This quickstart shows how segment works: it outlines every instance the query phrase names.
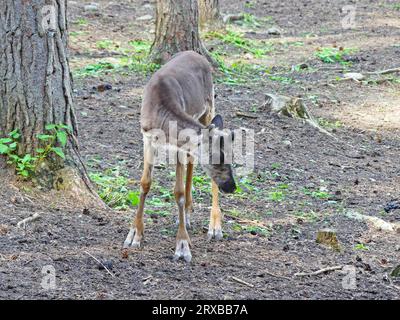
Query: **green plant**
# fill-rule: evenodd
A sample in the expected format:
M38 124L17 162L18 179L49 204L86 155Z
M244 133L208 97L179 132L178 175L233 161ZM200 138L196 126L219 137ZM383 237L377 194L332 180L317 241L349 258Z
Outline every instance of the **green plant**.
M53 155L55 155L65 160L65 155L63 149L66 145L68 140L68 135L70 131L70 127L62 124L49 124L45 126L46 134L36 134L37 138L40 142L40 147L35 150L35 156L28 154L24 154L22 155L18 153L18 145L21 135L18 129L16 129L8 134L8 137L0 139L0 154L8 157L7 163L15 166L17 174L25 178L31 178L35 173L40 163L48 159Z
M99 61L99 62L92 64L90 64L74 72L75 76L80 77L93 76L97 76L106 71L113 70L117 68L117 66L109 62L105 61Z
M301 211L295 212L294 215L295 217L303 219L309 222L313 222L317 221L319 217L317 213L312 210L308 212Z
M109 49L113 47L114 46L114 42L112 40L104 39L106 40L101 40L96 42L96 47L100 49Z
M393 9L397 11L400 11L400 3L396 3L392 5Z
M93 182L97 185L97 190L99 195L103 200L107 204L112 207L118 210L125 210L129 208L129 206L137 206L139 203L139 191L131 190L129 187L130 181L126 175L122 174L120 168L117 167L115 168L108 169L103 172L90 172L89 176Z
M260 58L272 51L272 44L265 42L260 41L256 41L244 38L242 34L228 29L225 33L217 32L216 31L210 32L205 35L206 38L213 38L221 40L224 43L235 47L243 50L244 52L253 54L255 57Z
M356 244L354 247L355 250L361 250L368 251L369 249L369 247L362 243L358 243L360 244Z
M86 26L88 25L88 21L84 18L81 17L79 18L72 23L79 25L80 26Z
M258 20L254 15L248 13L244 13L243 18L243 25L245 25L249 27L260 27L261 25Z
M328 199L330 196L331 195L327 192L323 191L313 191L311 194L312 197L320 199Z
M243 229L243 230L250 233L254 235L259 235L264 237L268 237L270 235L270 231L266 228L258 226L247 225L241 228Z
M316 52L315 51L315 56L325 63L333 63L337 62L343 64L348 64L350 63L344 60L345 55L347 55L355 51L354 50L354 49L345 48L339 47L341 48L329 47L326 47L322 48L318 48Z
M342 127L343 125L339 120L335 121L330 121L326 119L322 118L320 118L319 117L318 122L322 127L332 129L336 129Z
M296 81L291 78L282 76L269 76L269 79L273 81L277 81L282 83L285 84L292 84L296 82Z
M280 169L282 166L280 163L272 163L271 168L274 170Z
M280 191L271 191L273 192L269 192L268 196L271 201L275 201L279 202L284 200L285 199L285 195L284 192Z

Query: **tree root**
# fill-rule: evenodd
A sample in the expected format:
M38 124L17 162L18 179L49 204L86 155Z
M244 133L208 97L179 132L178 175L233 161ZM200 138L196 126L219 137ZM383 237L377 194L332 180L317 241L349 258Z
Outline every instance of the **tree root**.
M346 213L346 217L356 220L365 221L369 223L370 225L376 229L383 231L390 232L396 232L400 233L400 224L398 223L391 223L377 217L365 215L352 211L350 211Z
M267 110L280 116L284 116L292 118L299 119L304 121L322 133L337 140L338 140L336 136L321 127L317 122L312 116L307 107L301 98L294 98L290 97L271 94L266 94L266 100L262 107L266 108Z

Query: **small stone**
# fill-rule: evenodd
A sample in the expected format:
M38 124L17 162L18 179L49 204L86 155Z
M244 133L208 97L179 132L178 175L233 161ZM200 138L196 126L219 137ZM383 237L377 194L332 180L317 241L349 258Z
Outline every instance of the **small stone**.
M152 15L145 15L143 16L139 17L138 16L137 21L146 21L151 20L153 19Z
M113 268L113 262L110 260L105 260L107 261L103 261L102 264L98 264L98 269L101 270L107 268L108 270L112 270Z
M267 34L272 35L281 35L281 30L278 28L276 27L272 27L267 30Z
M84 6L84 11L90 11L88 12L98 11L99 9L99 5L96 3L91 3L89 4Z
M292 145L291 141L287 140L285 140L281 143L285 146L285 148L289 149L293 146Z
M345 79L349 79L357 81L360 81L364 79L366 77L360 73L346 73L343 75Z

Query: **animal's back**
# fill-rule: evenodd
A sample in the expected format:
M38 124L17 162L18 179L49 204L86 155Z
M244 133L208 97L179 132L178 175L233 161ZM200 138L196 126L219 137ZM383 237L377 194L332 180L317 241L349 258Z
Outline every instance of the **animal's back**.
M166 64L153 75L150 80L145 89L141 112L141 125L143 130L146 131L157 128L166 129L166 122L170 121L187 122L189 127L195 121L199 119L207 113L213 104L213 92L212 71L211 66L207 60L199 54L193 51L186 51L177 54Z

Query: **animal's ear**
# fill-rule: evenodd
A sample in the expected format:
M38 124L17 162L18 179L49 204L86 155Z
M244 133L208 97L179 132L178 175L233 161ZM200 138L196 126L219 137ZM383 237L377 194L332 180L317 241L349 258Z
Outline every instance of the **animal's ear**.
M221 116L222 115L217 115L212 119L211 124L216 125L214 126L221 130L223 129L223 120Z

